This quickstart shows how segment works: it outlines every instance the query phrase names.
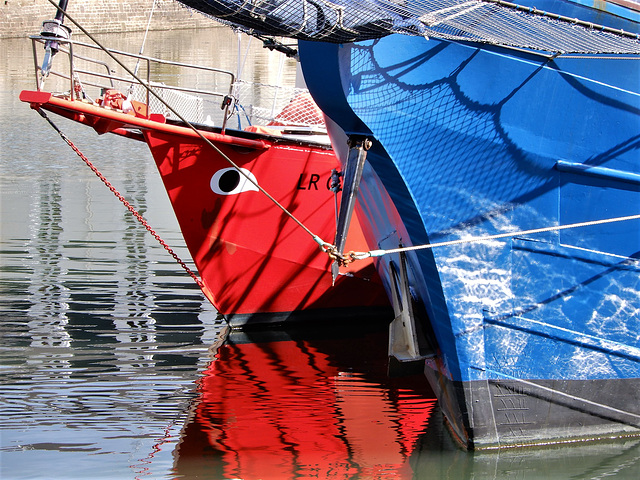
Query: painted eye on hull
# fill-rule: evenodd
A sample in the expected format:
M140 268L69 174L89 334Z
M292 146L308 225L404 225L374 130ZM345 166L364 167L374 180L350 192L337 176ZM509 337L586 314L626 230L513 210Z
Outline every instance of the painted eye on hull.
M210 182L210 186L213 192L220 195L233 195L248 191L258 191L258 187L246 178L249 177L256 184L258 183L253 173L246 169L242 168L239 169L247 176L242 175L239 171L234 168L225 168L217 171L212 177Z

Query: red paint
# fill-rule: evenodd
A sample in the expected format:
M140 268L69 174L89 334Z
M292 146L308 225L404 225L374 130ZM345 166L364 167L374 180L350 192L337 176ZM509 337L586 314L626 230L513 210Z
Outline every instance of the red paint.
M383 333L375 342L362 342L358 339L340 338L223 345L199 383L200 396L182 433L180 442L174 454L176 474L188 475L206 472L220 478L273 479L335 478L409 479L414 477L409 461L419 438L425 431L435 403L434 397L422 375L390 380L385 373L386 337ZM357 359L344 352L354 347L358 350Z
M140 129L150 148L168 193L186 243L205 286L203 291L219 312L226 315L279 314L311 312L333 318L343 309L351 307L388 306L388 299L371 260L357 262L343 271L332 288L330 270L330 260L308 233L291 220L263 192L249 191L231 195L220 195L212 190L210 183L215 172L232 166L191 129L110 109L80 101L71 101L39 92L21 92L21 100L95 128L99 133L110 132L142 140L130 129ZM326 188L331 170L340 166L333 152L320 146L289 143L265 135L228 132L224 134L202 131L203 135L240 167L250 171L264 189L324 241L332 242L335 232L335 211L333 193ZM357 220L352 224L346 250L364 251L369 250Z

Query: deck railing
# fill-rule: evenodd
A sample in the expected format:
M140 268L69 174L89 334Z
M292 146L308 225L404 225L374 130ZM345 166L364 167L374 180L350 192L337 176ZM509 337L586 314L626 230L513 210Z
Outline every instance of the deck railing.
M200 124L214 124L223 128L237 100L234 94L235 75L230 71L204 66L166 60L110 49L105 50L98 46L73 40L57 39L57 52L51 60L52 65L47 74L43 74L42 63L46 57L39 45L45 46L52 37L42 36L32 36L33 52L37 90L45 89L54 93L57 87L72 100L85 100L92 101L104 95L106 90L117 90L127 98L145 104L147 114L160 113L171 119L187 121ZM61 62L60 56L67 58Z

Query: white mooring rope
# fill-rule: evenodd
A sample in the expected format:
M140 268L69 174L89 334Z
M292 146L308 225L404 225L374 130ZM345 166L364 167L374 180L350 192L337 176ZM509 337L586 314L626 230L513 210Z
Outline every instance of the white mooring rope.
M372 250L368 252L352 252L348 255L357 260L373 257L378 257L389 254L442 247L463 244L474 243L499 239L509 238L540 233L592 226L640 219L640 214L625 216L561 225L498 234L492 235L468 238L428 244L387 249Z

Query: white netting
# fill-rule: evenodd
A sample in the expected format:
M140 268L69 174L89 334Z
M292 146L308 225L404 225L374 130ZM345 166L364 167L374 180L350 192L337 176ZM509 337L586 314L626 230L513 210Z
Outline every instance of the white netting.
M195 95L182 92L157 84L151 84L158 96L183 118L192 123L203 123L204 119L204 102L203 98ZM154 113L162 113L166 118L178 120L177 118L158 98L153 95L149 95L149 114ZM131 99L145 104L147 100L147 92L145 87L141 85L136 84L131 87Z
M261 34L284 36L307 40L317 40L341 43L382 37L391 33L399 33L457 40L463 40L524 48L556 53L640 53L637 22L626 22L596 9L581 8L581 19L575 19L523 7L498 0L239 0L178 0L184 4L227 23L231 23ZM623 31L621 25L630 25L637 30L632 35ZM601 21L609 24L605 27L590 23Z
M310 96L307 90L302 88L286 87L237 81L235 85L235 91L239 102L236 108L236 113L239 117L242 124L259 125L321 127L325 126L322 113Z
M596 28L595 25L582 24L576 19L563 19L559 16L533 10L521 9L508 7L505 2L489 2L485 0L474 0L463 2L456 0L432 0L428 2L436 8L418 18L425 27L424 35L447 39L475 41L559 53L640 53L640 43L638 39Z

